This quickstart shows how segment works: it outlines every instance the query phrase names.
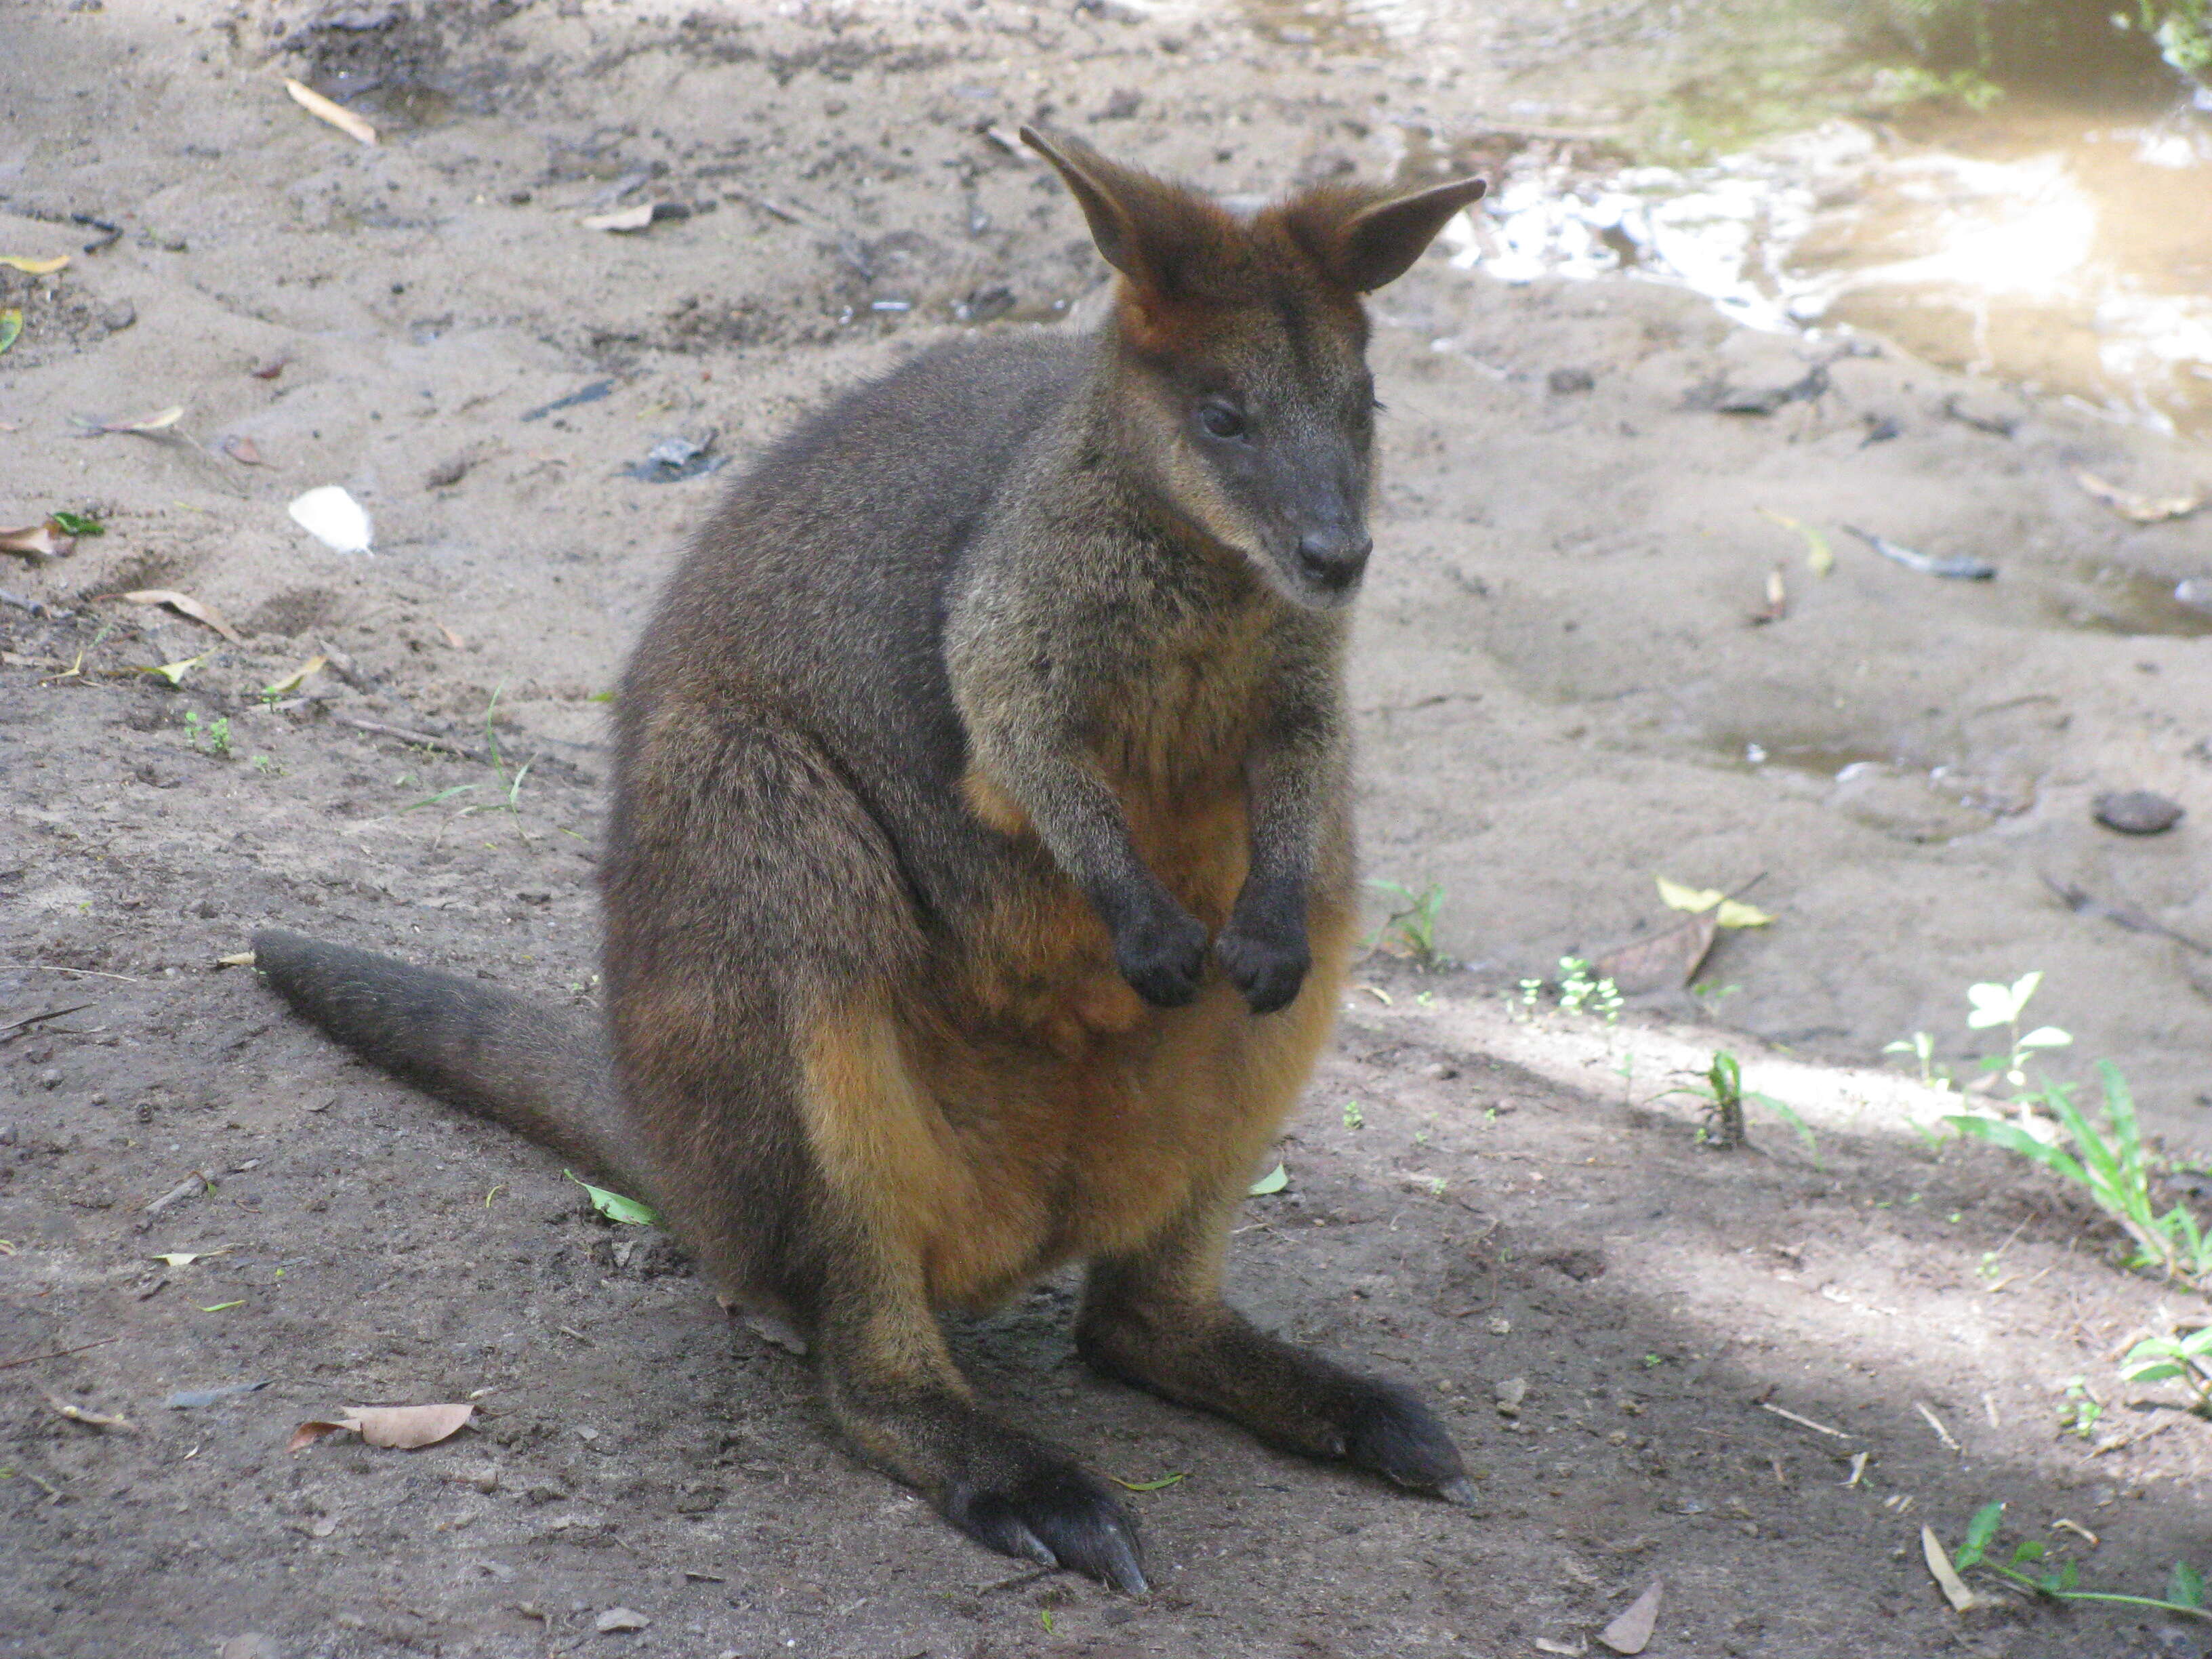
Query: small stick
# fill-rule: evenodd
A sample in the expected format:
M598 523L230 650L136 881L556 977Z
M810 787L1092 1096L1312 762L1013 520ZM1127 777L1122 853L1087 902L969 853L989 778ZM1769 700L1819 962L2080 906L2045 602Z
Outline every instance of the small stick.
M1962 1448L1934 1411L1924 1403L1916 1401L1914 1404L1915 1409L1932 1428L1946 1448L1956 1453L1962 1451Z
M330 717L334 722L370 733L393 738L417 746L431 749L481 763L490 763L483 754L448 738L343 714L333 714Z
M0 1036L9 1035L20 1028L94 1006L88 1001L52 1009L21 1017L5 1024L0 1024Z
M1856 1437L1849 1433L1820 1423L1766 1401L1759 1401L1760 1408L1778 1416L1826 1436L1841 1438Z
M151 1216L199 1190L211 1188L214 1184L211 1176L204 1170L195 1170L173 1188L145 1206L142 1213Z
M121 1334L70 1348L18 1357L0 1362L0 1370L47 1359L65 1357L110 1344L121 1339Z

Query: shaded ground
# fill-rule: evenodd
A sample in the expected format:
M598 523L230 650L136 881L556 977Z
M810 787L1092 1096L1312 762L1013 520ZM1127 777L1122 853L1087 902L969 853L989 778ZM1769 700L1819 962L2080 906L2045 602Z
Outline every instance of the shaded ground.
M1863 1061L1918 1025L1960 1052L1965 983L2044 967L2048 1015L2124 1061L2170 1136L2197 1139L2208 1015L2188 949L2057 908L2045 873L2212 935L2201 868L2208 672L2201 638L2143 629L2142 585L2204 568L2202 522L2130 530L2080 494L2075 464L2154 489L2186 483L2203 456L1887 355L1835 359L1829 396L1760 421L1714 414L1711 388L1787 384L1829 349L1732 331L1692 299L1646 285L1494 288L1435 262L1384 297L1376 348L1390 467L1359 667L1370 865L1449 890L1443 943L1480 969L1363 992L1239 1249L1243 1298L1270 1323L1420 1382L1455 1414L1492 1500L1474 1519L1261 1452L1231 1431L1089 1379L1071 1359L1060 1285L962 1335L980 1385L1110 1473L1182 1482L1136 1498L1164 1589L1145 1602L1012 1572L832 1448L796 1361L726 1324L662 1244L608 1230L544 1158L343 1060L219 958L268 919L586 999L603 694L656 577L717 483L618 476L671 435L741 457L806 404L951 328L1048 323L1091 291L1097 264L1055 186L976 130L1043 112L1155 164L1242 189L1447 151L1501 165L1527 141L1475 133L1470 112L1510 102L1509 65L1446 72L1269 41L1232 20L1015 9L738 21L620 6L298 9L14 8L0 128L0 253L79 251L105 218L125 234L53 279L0 274L27 326L0 366L0 526L96 508L111 527L64 562L6 572L0 661L0 1024L86 1001L0 1040L0 1360L118 1339L0 1374L0 1653L199 1655L251 1631L286 1656L390 1653L1498 1655L1578 1640L1656 1576L1670 1587L1653 1654L2202 1654L2207 1639L2115 1613L1951 1615L1917 1564L1917 1532L2005 1497L2015 1531L2076 1553L2099 1587L2155 1591L2175 1558L2204 1559L2212 1430L2118 1387L2112 1360L2159 1296L2102 1264L2103 1233L1989 1158L1926 1149L1888 1109L1822 1121L1820 1155L1712 1157L1652 1095L1673 1079L1545 1067L1590 1030L1504 1027L1488 988L1648 922L1650 871L1723 885L1763 869L1775 928L1723 945L1729 1032L1669 1039ZM478 1425L425 1453L282 1449L293 1424L353 1402L459 1399L482 1390ZM1837 544L1837 573L1817 580L1759 506L2003 562L1996 584L1936 584ZM333 481L376 514L379 556L344 560L301 538L282 504ZM2160 787L2197 810L2172 836L2124 843L2088 823L2087 797L2115 784ZM280 68L347 97L388 128L378 149L350 146L284 100ZM222 610L245 641L96 595L181 588ZM659 198L692 210L633 238L579 228L585 212ZM185 403L171 436L69 436L70 414L138 415ZM2054 1433L2064 1384L2081 1376L2112 1407L2087 1440ZM273 709L255 693L314 653L332 665ZM2007 440L1943 416L1954 392L2018 422ZM1749 627L1773 563L1788 563L1789 618ZM267 1382L210 1407L165 1409L174 1391ZM137 1424L105 1433L60 1418L48 1396ZM129 671L216 651L176 688ZM594 1632L617 1604L650 1617L637 1635ZM147 1215L192 1170L219 1184Z

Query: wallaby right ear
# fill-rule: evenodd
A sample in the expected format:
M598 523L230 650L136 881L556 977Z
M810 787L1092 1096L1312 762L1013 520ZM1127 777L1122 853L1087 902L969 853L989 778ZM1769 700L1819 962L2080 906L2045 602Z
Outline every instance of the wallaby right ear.
M1207 198L1140 170L1111 161L1080 139L1026 125L1019 131L1022 140L1052 163L1080 206L1100 254L1148 297L1171 301L1188 294L1198 265L1234 227L1225 214Z

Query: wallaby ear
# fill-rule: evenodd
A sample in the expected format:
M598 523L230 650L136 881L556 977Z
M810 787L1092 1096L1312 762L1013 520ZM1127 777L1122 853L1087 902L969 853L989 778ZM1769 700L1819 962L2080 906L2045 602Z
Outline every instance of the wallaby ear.
M1365 207L1346 217L1328 239L1327 262L1331 274L1349 290L1363 293L1377 289L1405 274L1454 215L1483 198L1488 186L1483 179L1462 179Z
M1021 139L1052 163L1082 209L1097 249L1106 261L1149 295L1163 299L1181 298L1197 263L1221 240L1231 222L1217 206L1194 192L1135 168L1113 162L1079 138L1025 125L1020 131Z

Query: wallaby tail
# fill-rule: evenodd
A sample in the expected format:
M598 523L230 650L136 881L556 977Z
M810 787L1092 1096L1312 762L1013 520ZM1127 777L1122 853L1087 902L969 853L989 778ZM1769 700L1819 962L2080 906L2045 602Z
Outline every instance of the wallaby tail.
M634 1194L646 1185L634 1154L626 1155L608 1045L595 1023L531 1003L477 981L413 966L391 957L276 930L263 930L253 939L256 966L295 1011L374 1063L439 1097L492 1119Z

